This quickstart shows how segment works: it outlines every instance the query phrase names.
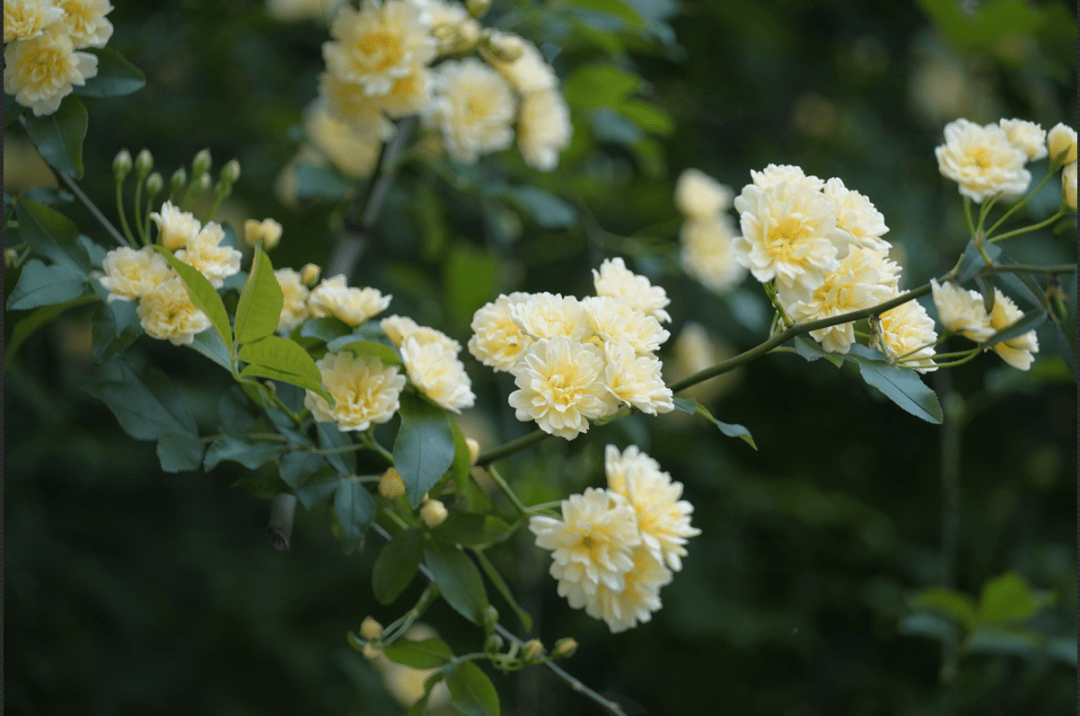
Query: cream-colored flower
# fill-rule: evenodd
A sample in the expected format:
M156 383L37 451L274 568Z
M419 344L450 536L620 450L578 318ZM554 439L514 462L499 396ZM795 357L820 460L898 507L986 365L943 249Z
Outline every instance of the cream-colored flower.
M484 364L498 371L507 372L514 368L535 339L523 331L513 319L511 313L512 306L528 299L529 295L522 292L515 292L508 295L501 295L493 302L489 302L476 311L470 326L473 334L468 343L469 352Z
M391 117L397 118L421 112L430 101L432 94L432 84L429 70L424 66L419 64L412 67L410 73L396 78L388 92L375 98L379 106L383 110Z
M75 48L94 47L98 48L105 47L113 32L113 27L111 23L105 16L115 8L107 0L59 0L59 4L66 14L64 21Z
M400 348L403 342L409 338L415 338L419 344L435 343L455 355L462 349L460 343L434 328L419 325L412 318L396 315L392 315L380 321L380 327L394 346Z
M375 138L358 134L351 129L349 125L340 121L333 116L322 102L317 102L305 112L305 130L308 137L316 148L343 173L350 177L361 178L370 175L376 165L381 147L381 141Z
M922 374L938 369L933 360L935 352L933 345L938 339L934 321L918 301L913 300L884 312L881 316L870 343L870 347L879 349L901 366L914 368Z
M405 488L402 477L395 467L389 467L381 477L378 486L379 493L384 497L388 499L395 499L405 494Z
M820 192L811 188L804 182L777 181L763 189L755 183L747 185L733 203L739 213L742 234L733 241L736 260L750 271L759 282L765 282L776 279L778 285L812 291L823 283L827 273L838 268L837 257L846 253L850 235L838 227L835 204Z
M785 183L803 186L815 192L821 192L824 188L826 182L813 175L806 175L802 168L794 165L780 165L770 164L760 172L751 169L752 183L762 189L769 189Z
M938 286L936 279L931 279L932 294L941 324L950 331L961 334L973 341L981 343L991 336L994 332L981 295L977 291L964 289L947 282Z
M244 223L245 242L250 246L255 246L257 242L262 241L264 250L269 250L273 248L279 243L283 230L281 224L272 218L267 218L261 221L248 218Z
M324 72L319 77L319 99L315 104L323 106L332 118L344 125L359 140L378 146L380 142L393 136L395 129L393 124L383 113L376 99L367 95L362 85L342 80L330 72ZM316 108L310 111L318 112L320 108Z
M1077 161L1077 131L1061 122L1050 130L1047 136L1047 148L1049 156L1053 159L1063 156L1066 164Z
M510 317L523 332L534 338L549 338L561 336L580 341L587 339L591 334L591 329L584 306L576 297L544 292L528 295L523 301L510 303Z
M83 86L89 78L96 76L98 69L98 58L94 55L76 50L62 23L54 23L32 38L14 41L6 46L4 52L4 92L15 96L16 101L22 106L31 108L35 116L49 115L57 111L63 98L72 92L73 86Z
M619 402L652 415L671 412L674 408L672 391L665 385L662 375L662 365L659 359L652 355L639 355L628 341L614 343L606 343L604 347L606 360L603 378L605 386Z
M595 602L599 585L620 593L625 587L625 575L634 568L633 551L641 542L633 509L625 498L609 490L588 487L583 494L571 496L561 503L562 520L544 516L530 517L529 528L536 536L536 545L552 552L551 575L559 581L558 594L567 598L572 608L581 608Z
M65 14L55 0L4 0L4 35L3 42L8 43L18 40L24 40L36 37L48 27L63 20Z
M1001 119L998 124L1005 132L1010 143L1025 152L1028 161L1033 161L1041 159L1047 156L1046 139L1046 131L1042 129L1040 125L1032 122L1018 119Z
M1027 190L1032 175L1023 167L1027 161L1027 153L1010 142L1005 130L996 124L980 126L965 119L958 119L946 125L944 131L946 143L935 148L940 174L958 183L960 194L979 203L999 192L1006 196L1017 196Z
M683 484L671 481L671 476L662 470L656 461L632 445L621 453L614 445L607 445L605 453L605 470L609 489L625 497L634 508L643 543L654 555L674 571L681 571L681 558L687 554L684 546L689 538L700 534L701 530L691 526L690 522L693 506L682 498Z
M598 271L593 269L594 285L597 296L618 298L638 310L649 315L662 322L671 322L671 317L664 309L670 302L665 290L658 286L652 286L648 279L629 270L620 256L603 261Z
M308 300L308 308L312 316L320 318L332 315L351 326L359 326L373 316L383 311L389 306L392 296L384 296L375 288L351 288L346 285L346 278L343 273L331 278L323 279L317 287L311 291Z
M433 72L435 95L425 111L425 120L429 126L436 127L442 132L450 155L461 163L475 163L479 156L507 148L513 141L514 133L511 126L516 116L516 99L511 88L498 72L471 56L459 61L450 60L438 66Z
M430 528L435 528L444 522L448 515L448 511L445 505L439 500L426 500L419 510L422 521Z
M638 545L631 554L632 568L623 576L624 586L622 590L611 589L605 584L599 584L595 599L586 604L586 612L592 617L605 620L612 633L618 633L650 620L652 613L658 611L662 605L659 595L660 588L671 581L672 574L655 555L652 551L643 545Z
M120 300L127 301L139 298L176 275L165 258L150 247L144 247L138 250L127 247L120 247L107 253L102 263L106 276L99 279L102 286L109 291L108 301Z
M318 279L322 269L317 265L313 263L309 263L303 266L300 273L302 282L306 285L309 286L313 285Z
M322 383L335 401L334 407L330 408L326 400L312 391L307 391L304 403L317 422L335 422L340 431L365 431L373 425L388 422L400 407L399 397L406 384L406 377L399 374L397 366L385 366L380 359L374 356L344 351L336 354L328 353L316 363L322 376Z
M428 64L436 55L436 43L429 33L429 18L422 10L403 0L387 0L383 2L365 0L358 11L345 5L332 22L330 33L333 40L323 45L323 55L329 70L341 80L362 85L369 96L384 95L390 91L395 80L410 74L414 66Z
M831 178L825 184L823 194L834 202L837 214L837 227L851 234L851 244L879 251L888 251L891 246L889 242L879 238L889 230L884 222L884 217L867 197L856 191L847 188L840 178Z
M677 181L675 189L675 204L688 219L711 220L731 206L734 195L732 189L720 183L712 177L697 169L691 168L683 171Z
M737 259L733 244L736 234L730 217L723 212L710 219L688 219L680 229L680 264L684 271L714 293L723 294L732 290L745 279L748 270Z
M175 257L201 272L216 289L222 287L224 279L239 272L242 255L240 251L228 246L219 245L225 237L224 229L217 222L208 222L193 239L189 239L184 248L175 252Z
M168 340L175 345L191 344L195 335L211 327L211 319L192 302L186 285L177 274L148 291L142 296L136 311L145 332L154 339Z
M899 267L882 252L853 245L836 270L826 274L825 282L807 297L796 297L793 301L783 289L777 293L789 316L797 323L805 323L875 306L897 295ZM846 354L855 341L854 323L845 323L809 332L826 351Z
M547 62L536 45L512 33L498 32L501 37L511 37L519 39L523 48L521 55L512 62L501 61L491 53L485 53L485 59L500 72L517 92L523 95L555 89L558 85L558 80L553 69Z
M173 251L183 248L191 241L195 240L202 228L201 224L191 212L183 212L170 201L166 200L158 212L152 212L149 216L155 223L158 229L158 241L166 249Z
M341 6L345 4L346 0L267 0L266 5L268 13L277 20L285 22L298 21L308 19L324 22L328 22L334 17Z
M1019 336L995 344L991 347L1003 360L1011 366L1021 370L1028 370L1034 359L1033 354L1039 351L1039 346L1036 331L1032 330ZM990 314L990 324L994 332L1001 331L1016 323L1024 314L1011 299L1003 294L999 289L995 288L995 299L993 308Z
M1063 198L1067 206L1075 212L1077 209L1077 162L1074 161L1068 164L1063 168L1061 176Z
M573 129L567 104L559 90L554 88L527 93L522 99L518 121L518 146L526 163L535 169L546 172L551 171L558 165L559 153L569 145L572 137Z
M371 661L372 666L382 675L383 681L389 693L403 708L410 708L427 693L425 683L438 669L418 669L392 662L380 651ZM451 696L444 682L440 681L433 686L428 694L427 705L429 709L436 711L450 703ZM404 638L413 641L421 641L438 638L438 632L427 624L416 622L405 631Z
M283 304L277 328L278 332L289 333L309 316L308 304L309 290L303 282L299 273L290 268L282 268L274 271L274 275L283 292Z
M444 343L437 341L420 342L414 335L405 339L400 346L402 361L406 369L409 379L418 390L443 408L459 414L463 408L473 407L476 397L471 390L471 382L455 350L449 350Z
M530 347L523 358L512 371L518 389L510 394L509 403L516 411L516 418L521 421L534 420L541 429L548 433L571 440L589 429L589 421L613 413L617 407L616 399L607 389L602 378L605 365L604 352L590 344L583 344L562 336L539 340Z
M638 355L652 354L671 336L653 316L638 310L622 299L609 296L596 296L582 299L581 304L585 310L590 328L604 343L628 343Z

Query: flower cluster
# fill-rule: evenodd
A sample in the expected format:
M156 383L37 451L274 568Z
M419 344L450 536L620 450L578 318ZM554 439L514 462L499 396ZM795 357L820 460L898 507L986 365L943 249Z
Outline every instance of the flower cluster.
M676 205L686 218L680 232L681 248L680 259L683 270L715 293L722 294L732 289L746 278L746 268L736 261L732 243L736 234L734 224L726 210L732 206L733 191L697 169L688 169L681 174L676 184L675 195Z
M176 345L191 344L195 335L210 327L210 318L193 304L183 281L163 257L150 246L137 250L123 246L108 253L103 261L105 276L100 279L101 285L109 292L108 300L139 301L137 312L144 331L153 338L167 340ZM161 245L174 252L177 259L197 269L215 288L221 288L225 279L239 272L241 252L221 243L225 236L224 229L213 221L203 226L191 213L182 211L167 200L159 212L150 213L150 217L158 227L158 240Z
M20 105L31 108L35 116L49 115L57 111L63 98L72 92L74 86L81 86L98 74L98 57L81 49L104 47L112 34L113 26L105 16L114 9L108 0L4 0L4 92L14 95Z
M488 367L513 374L517 388L508 398L520 421L534 420L543 431L569 440L588 430L590 421L612 415L623 405L654 414L674 409L672 394L661 378L661 361L653 354L670 335L660 324L671 320L664 308L670 303L663 289L627 269L621 258L607 260L593 274L597 295L581 299L551 293L502 295L476 311L471 326L474 334L468 343L469 352Z
M374 425L388 422L400 407L399 397L406 384L406 377L399 374L397 366L387 366L376 356L346 351L335 353L329 352L316 363L320 371L323 385L335 401L332 408L324 398L309 390L306 392L304 404L317 422L335 422L340 431L366 431Z
M475 396L471 389L471 382L458 355L462 349L460 344L436 329L418 325L410 318L394 315L380 321L380 326L386 335L399 351L410 382L421 392L441 407L456 413L475 404Z
M681 570L687 539L701 532L689 524L693 506L681 499L683 486L661 470L657 462L631 445L622 453L609 444L604 455L608 489L590 488L561 502L562 520L544 516L533 516L528 523L539 547L552 551L551 575L557 579L559 595L567 598L571 608L584 608L591 617L605 620L613 633L623 631L650 620L652 613L661 609L660 589L671 581L673 572Z
M993 307L988 311L980 293L973 290L965 290L948 282L940 285L935 280L931 280L932 293L941 323L946 328L977 343L984 343L996 333L1010 326L1020 319L1023 314L1013 301L995 287ZM1010 365L1021 370L1028 370L1039 347L1035 331L1030 331L1004 341L988 346Z
M866 196L845 186L839 177L824 181L795 166L768 165L762 172L752 171L752 181L733 202L740 215L742 235L734 239L735 258L761 282L775 281L777 301L791 320L804 323L872 307L899 295L900 267L887 257L892 244L881 238L888 230L883 217ZM932 359L937 338L933 321L919 303L912 301L882 313L871 342L891 359L924 373L935 369ZM854 323L847 323L809 332L828 352L847 353L855 340Z

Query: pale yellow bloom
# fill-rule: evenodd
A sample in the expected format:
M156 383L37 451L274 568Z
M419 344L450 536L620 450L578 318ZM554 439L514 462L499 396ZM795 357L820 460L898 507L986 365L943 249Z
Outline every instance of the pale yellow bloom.
M637 309L621 299L608 296L596 296L582 299L581 304L585 310L589 326L598 338L605 343L628 343L638 355L652 354L670 337L669 332L662 328L656 318Z
M191 241L195 240L202 228L201 224L192 213L182 211L167 199L158 212L152 212L149 216L154 222L158 229L158 241L166 249L173 251L183 248Z
M365 431L373 425L388 422L400 407L399 397L406 384L406 376L400 375L396 366L386 366L375 356L344 351L336 354L328 353L316 363L320 370L323 384L335 401L334 407L330 408L326 400L312 391L307 391L304 404L311 412L317 422L336 422L339 431Z
M335 118L322 102L317 102L305 112L305 130L313 145L343 173L351 177L360 178L368 176L375 169L382 142L377 138L356 133L346 124Z
M960 194L979 203L1000 192L1006 196L1016 196L1027 190L1032 175L1023 167L1027 161L1027 153L1010 142L1005 130L996 124L980 126L965 119L959 119L946 125L944 131L946 143L935 148L940 174L958 183Z
M168 340L175 345L191 344L195 335L211 327L211 322L208 316L191 301L187 287L178 275L159 284L142 296L136 311L145 332L154 339Z
M418 390L443 408L459 414L463 408L472 407L476 399L471 389L471 382L462 363L457 357L457 351L449 349L445 344L436 340L421 342L414 336L408 336L400 346L400 351L409 379Z
M468 343L469 352L484 364L498 371L505 372L512 370L522 358L525 351L536 340L523 331L513 319L511 312L512 306L524 302L530 295L520 292L515 292L508 295L501 295L493 302L489 302L476 311L470 326L473 334Z
M411 67L408 74L396 78L388 92L375 98L380 108L386 112L390 117L399 118L404 116L421 112L428 104L432 95L431 79L430 73L426 67L418 64Z
M107 0L59 0L59 4L66 14L64 21L68 32L76 48L94 47L98 48L105 47L113 32L113 27L111 23L105 16L115 8Z
M607 343L604 347L606 362L603 377L605 387L619 402L652 415L670 412L674 409L673 395L662 379L662 365L659 359L652 355L638 355L633 346L627 341L615 343Z
M904 367L914 367L919 373L926 373L938 369L933 360L935 352L933 345L938 339L933 320L922 305L913 300L884 312L881 316L870 344L874 348L878 349Z
M363 85L344 81L329 72L324 72L319 77L319 97L321 101L316 103L323 106L333 119L342 124L359 140L378 146L380 141L389 139L394 133L394 125L383 113L377 101L365 93ZM320 108L316 108L310 111L318 112Z
M1077 209L1077 162L1073 161L1065 166L1062 171L1061 177L1063 198L1067 206L1075 212Z
M165 258L150 247L144 247L138 250L127 247L120 247L107 253L102 264L106 276L99 279L102 286L109 291L108 301L120 300L129 301L141 297L176 275Z
M390 467L385 472L380 479L378 487L379 493L384 497L388 499L395 499L405 494L405 486L399 472L394 467Z
M448 515L448 511L444 504L438 500L426 500L420 509L420 517L429 528L434 528L443 523Z
M216 289L222 287L224 279L239 272L242 255L240 251L228 246L219 245L225 237L224 229L215 222L208 222L193 239L189 239L184 248L175 252L175 257L201 272Z
M307 263L301 270L301 280L305 285L310 286L314 284L318 279L322 269L317 265L313 263Z
M4 92L15 96L16 101L23 106L31 108L35 116L49 115L57 111L63 98L72 92L73 86L85 86L86 80L96 76L98 69L98 59L94 55L76 50L62 23L54 23L32 38L13 41L6 46L4 52Z
M1015 146L1024 151L1029 162L1041 159L1047 156L1046 139L1046 131L1038 124L1028 121L1016 119L1000 119L999 126L1004 130L1009 141Z
M733 244L736 234L730 217L725 213L720 213L710 219L688 219L682 226L680 232L680 264L687 275L697 280L712 292L722 294L729 292L741 283L746 277L748 269L737 260Z
M65 13L59 6L56 0L4 0L4 43L33 38L40 34L48 27L63 20Z
M437 669L417 669L393 662L380 652L371 657L372 666L381 674L385 685L390 694L401 706L408 708L414 705L425 693L425 682ZM450 694L444 682L440 681L434 685L430 692L427 703L429 709L436 711L450 702ZM417 621L404 633L404 638L414 641L421 641L438 637L438 633L428 625Z
M498 36L516 38L521 41L522 53L514 60L509 62L501 61L490 52L484 58L502 74L518 93L523 95L555 89L558 85L558 80L553 69L546 61L536 45L512 33L497 32Z
M567 104L559 90L554 88L527 93L522 99L518 121L518 146L526 163L539 171L551 171L558 165L559 153L569 145L572 137L573 129Z
M257 242L261 240L266 251L273 248L279 243L283 229L280 223L271 218L267 218L261 221L249 219L244 222L245 242L250 246L255 246Z
M621 256L603 261L599 270L593 270L594 286L597 296L618 298L638 310L651 316L661 322L670 322L671 318L664 308L671 303L662 287L652 285L646 277L638 275L627 269Z
M675 203L680 212L690 219L711 220L731 206L734 195L732 189L720 183L712 177L698 169L690 168L683 171L677 181L675 189Z
M538 340L529 348L524 357L512 371L518 389L510 394L509 403L516 411L516 418L521 421L534 420L541 429L548 433L571 440L589 429L589 421L613 413L618 405L613 395L606 388L602 377L606 362L603 351L593 345L579 343L563 336Z
M850 244L880 251L888 251L890 246L889 242L879 238L889 230L884 222L884 217L867 197L856 191L847 188L840 178L831 178L826 182L823 192L835 205L837 214L837 227L850 234Z
M308 300L308 308L312 316L320 318L332 315L351 326L358 326L373 316L383 311L389 306L392 296L384 296L375 288L351 288L346 285L346 278L343 273L332 278L324 279L310 294Z
M299 273L290 268L282 268L274 271L274 275L283 292L283 304L277 328L277 332L286 333L291 332L294 328L302 323L309 315L307 304L309 290L303 282Z
M517 114L516 99L511 88L498 72L471 56L459 61L451 60L438 66L433 72L435 94L424 113L426 123L442 132L449 153L457 161L464 163L475 163L479 156L507 148L513 141L514 133L511 126Z
M591 616L605 621L612 633L618 633L650 621L652 613L658 611L662 605L659 595L660 588L671 582L672 574L646 545L640 545L631 552L632 567L623 577L624 585L621 590L612 589L602 583L598 585L596 598L586 605L586 612Z
M1019 336L995 344L991 347L1003 360L1011 366L1021 370L1028 370L1034 359L1033 354L1039 351L1039 346L1036 331L1032 330ZM1021 318L1023 314L1013 301L1002 293L999 289L995 288L995 299L993 308L990 314L990 324L994 332L999 332L1009 327Z
M961 334L973 341L981 343L991 336L994 332L981 295L977 291L964 289L947 282L938 286L936 279L931 279L932 294L941 324L950 331Z
M815 192L821 192L824 188L826 182L813 175L806 175L802 168L794 165L781 165L769 164L761 171L751 170L752 183L762 189L769 189L785 183L806 187Z
M584 340L592 334L584 306L576 297L544 292L527 295L523 301L510 303L510 316L523 332L536 339L562 336L578 341Z
M1062 123L1058 123L1050 131L1047 136L1047 149L1049 155L1053 160L1063 155L1065 164L1077 161L1077 134L1076 130Z
M405 340L414 337L419 344L434 343L438 344L446 350L456 355L461 349L460 343L434 328L418 325L412 318L396 315L392 315L380 321L380 327L394 346L400 348Z

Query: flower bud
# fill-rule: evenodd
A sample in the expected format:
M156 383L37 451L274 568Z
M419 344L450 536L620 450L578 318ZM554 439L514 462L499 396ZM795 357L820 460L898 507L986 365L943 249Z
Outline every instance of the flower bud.
M272 218L267 218L260 222L252 219L246 220L244 225L245 241L249 246L255 246L258 241L262 241L264 250L269 250L273 248L279 243L282 232L282 226Z
M212 158L208 148L205 148L197 153L193 159L192 164L192 173L196 176L209 172L212 166Z
M567 637L557 641L552 652L552 658L566 658L572 656L578 647L578 643L572 637Z
M448 516L448 511L444 504L438 500L428 500L421 506L420 515L426 525L430 528L434 528L441 524Z
M377 641L383 638L383 628L381 624L370 616L364 619L360 628L360 634L366 641Z
M466 8L471 16L478 19L484 15L490 8L491 4L491 0L466 0Z
M477 440L470 438L466 438L465 442L468 448L469 453L470 465L476 465L480 452L480 446Z
M146 187L150 201L160 193L163 188L163 178L160 173L154 172L146 179Z
M455 42L454 51L459 52L465 52L470 51L476 47L481 40L482 30L480 23L470 18L467 18L458 23L455 27Z
M1065 202L1068 207L1075 212L1077 209L1077 162L1073 161L1065 166L1062 172L1061 177L1063 196ZM1075 153L1075 144L1073 152Z
M402 479L396 468L390 467L383 475L380 480L378 488L380 494L387 499L396 499L405 493L405 487Z
M240 166L238 160L232 159L223 166L219 175L219 181L227 186L231 187L240 177Z
M182 167L181 167L175 171L170 180L170 195L176 194L187 182L187 171Z
M310 286L314 285L318 280L321 272L320 266L312 263L308 263L301 269L301 280L305 285Z
M513 62L520 58L526 49L522 38L512 33L506 33L488 29L483 34L485 46L497 61L509 63Z
M18 257L17 251L12 248L8 248L4 250L4 259L6 267L13 267Z
M1057 160L1064 155L1060 160L1062 164L1066 164L1077 161L1077 131L1059 122L1047 135L1047 149L1051 161Z
M114 157L113 166L114 179L117 181L122 181L132 169L132 159L130 154L127 149L123 149Z
M199 192L204 192L210 188L211 184L211 179L209 173L204 173L199 175L196 181L197 186Z
M276 386L272 380L264 380L263 383L269 391L271 395L276 395Z
M499 619L499 612L494 606L489 605L482 611L482 617L484 628L486 633L489 633L493 631Z
M153 155L145 148L140 151L135 160L135 166L136 176L141 180L147 176L152 171L154 164Z
M543 656L545 652L542 642L538 639L529 640L524 646L521 657L523 661L530 662L535 660Z
M372 644L366 643L363 648L363 656L370 661L377 659L382 655L382 650L373 646Z
M500 651L504 643L502 638L496 634L490 634L486 639L484 648L485 652L491 653Z

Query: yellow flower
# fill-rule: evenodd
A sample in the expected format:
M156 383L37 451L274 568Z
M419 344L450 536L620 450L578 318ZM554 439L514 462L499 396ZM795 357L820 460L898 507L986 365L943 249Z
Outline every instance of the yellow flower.
M1010 143L1026 153L1028 161L1038 160L1047 156L1046 139L1046 131L1042 129L1040 125L1032 122L1016 119L1001 119L998 124L1005 132Z
M520 41L521 53L514 61L501 61L492 53L485 53L485 59L502 74L518 93L525 95L535 92L542 92L555 89L558 85L558 80L553 69L546 61L536 45L512 33L496 31L493 35L493 44L508 39Z
M963 289L948 282L938 286L936 279L931 279L932 294L941 324L950 331L961 334L974 342L983 342L994 333L981 295L976 291Z
M825 182L814 175L807 175L800 167L792 165L781 165L769 164L761 171L751 170L752 183L762 189L769 189L785 183L803 186L815 192L824 190Z
M1028 159L1027 152L1011 143L1005 130L997 124L980 126L965 119L959 119L946 125L944 132L946 143L935 148L939 169L942 175L958 183L960 193L978 203L1000 192L1007 196L1019 195L1027 190L1032 175L1023 167Z
M624 342L608 343L604 346L606 361L603 378L607 390L620 402L652 415L670 412L674 409L673 396L671 391L665 384L662 377L662 365L659 359L652 355L638 355L630 343Z
M390 467L385 472L380 479L378 487L379 493L384 497L388 499L395 499L405 493L405 487L401 475L394 467Z
M555 88L527 93L522 99L518 121L518 146L526 163L539 171L551 171L558 165L559 153L569 145L572 137L573 130L568 107L561 93Z
M183 212L167 199L158 212L153 212L149 215L158 228L158 241L166 249L173 251L183 248L197 237L202 227L200 223L191 212Z
M672 574L650 549L641 544L631 552L632 567L624 576L624 587L620 590L611 589L605 584L598 585L596 599L586 606L586 611L590 616L606 621L612 633L618 633L650 621L652 613L658 611L662 605L659 595L660 588L671 582Z
M393 296L384 296L375 288L351 288L346 285L346 278L344 273L329 279L325 279L309 294L308 307L312 316L320 318L332 315L352 326L358 326L371 317L386 309Z
M120 300L127 301L142 297L176 275L164 257L150 247L144 247L138 250L127 247L120 247L107 253L101 265L107 276L99 279L102 286L109 291L108 301Z
M510 317L523 332L536 339L562 336L578 341L586 339L591 333L587 314L581 301L572 296L543 292L529 295L522 301L510 304Z
M63 20L65 13L57 4L55 0L4 0L4 43L33 38L41 34L47 27Z
M354 355L346 350L338 354L328 353L316 363L320 370L323 384L336 403L331 409L325 399L311 391L307 391L304 403L317 422L336 422L340 431L365 431L373 425L388 422L400 407L399 397L406 383L405 377L399 374L396 366L386 366L376 357L363 354Z
M67 13L64 22L76 48L94 47L98 48L105 47L113 32L113 27L111 23L105 16L115 8L107 0L59 0L59 5Z
M709 290L718 294L725 294L740 284L746 278L747 270L737 259L733 244L736 234L730 217L723 212L710 219L690 219L683 223L680 233L680 264L687 275L697 280Z
M153 338L161 340L168 340L175 345L191 344L195 335L211 327L211 322L208 316L191 301L186 285L178 275L161 283L143 295L136 310L144 331Z
M54 23L34 37L9 43L4 52L4 89L6 93L14 95L19 104L31 108L36 117L56 113L63 98L72 92L73 85L83 86L87 80L97 75L98 59L94 55L76 50L62 23Z
M670 302L664 288L652 285L646 277L638 275L627 269L621 256L603 261L598 271L593 269L594 285L597 296L618 298L638 310L649 315L661 322L671 322L671 317L664 309Z
M375 98L379 107L391 117L397 118L421 112L427 105L431 98L431 82L430 73L424 65L413 65L408 74L396 78L388 92Z
M1076 130L1062 123L1058 123L1050 131L1047 136L1047 148L1049 156L1054 160L1063 155L1065 164L1077 161L1077 134Z
M274 275L283 292L283 304L276 331L286 334L291 331L308 317L309 313L307 305L309 290L301 279L301 275L291 268L283 268L274 271Z
M351 177L360 178L368 176L375 168L382 142L376 137L357 133L352 130L350 125L336 119L328 110L324 103L316 101L305 113L304 124L307 135L315 147L344 174Z
M1039 351L1039 347L1036 332L1032 330L1019 336L995 344L991 347L1006 363L1020 370L1028 370L1033 360L1033 354ZM990 324L994 332L1002 331L1012 325L1024 315L1012 300L995 287L995 299L993 308L990 314Z
M511 127L516 115L516 100L512 89L498 73L475 58L467 57L461 61L450 60L438 66L433 72L435 94L424 113L427 125L439 128L443 135L450 155L457 161L470 164L476 162L479 156L507 148L513 141L514 133Z
M400 346L402 361L406 369L409 379L418 390L443 408L459 414L463 408L472 407L476 399L471 389L471 382L461 362L456 356L456 350L449 350L445 344L437 341L420 342L415 336L409 336Z
M380 321L380 327L394 346L400 348L405 340L409 338L415 338L419 344L436 343L451 353L455 354L461 350L461 345L455 340L435 329L419 325L410 318L397 315L392 315Z
M919 373L926 373L938 369L932 358L935 353L933 345L938 339L934 322L925 309L916 301L912 300L883 313L870 343L871 347L879 349L905 367L914 367Z
M731 206L733 195L732 190L698 169L690 168L683 171L677 181L675 189L675 202L680 212L690 219L710 220Z
M615 343L626 342L639 355L652 354L671 336L652 315L644 313L625 301L609 296L597 296L582 299L580 304L584 307L590 328L603 343Z
M851 245L887 252L890 247L889 242L879 238L889 230L884 222L884 218L869 199L857 191L846 188L842 180L838 178L831 178L825 184L823 194L834 202L837 215L837 227L849 233Z
M444 504L438 500L426 500L420 509L420 515L425 524L430 528L434 528L443 523L448 515L448 511Z
M1075 212L1077 209L1077 162L1073 161L1065 166L1062 171L1061 177L1063 198L1067 206Z
M359 140L379 147L380 140L388 140L394 133L394 125L383 114L377 101L366 93L363 85L342 80L328 71L319 75L319 97L322 102L316 102L317 108L308 111L320 112L322 107L339 123L345 125L346 129ZM309 137L312 133L311 128L308 128Z
M225 279L239 272L242 255L240 251L228 246L219 245L225 237L224 229L217 222L208 222L193 239L189 239L185 247L175 252L175 257L200 271L215 288L221 288Z
M245 242L250 246L255 246L258 241L262 240L264 250L269 250L273 248L279 243L283 230L280 223L271 218L260 221L249 219L244 222Z
M489 302L476 311L470 326L473 334L468 343L469 352L484 364L498 371L505 372L512 370L521 359L528 348L535 340L521 329L512 317L512 307L527 300L530 295L522 292L515 292L508 295L501 295L493 302Z

